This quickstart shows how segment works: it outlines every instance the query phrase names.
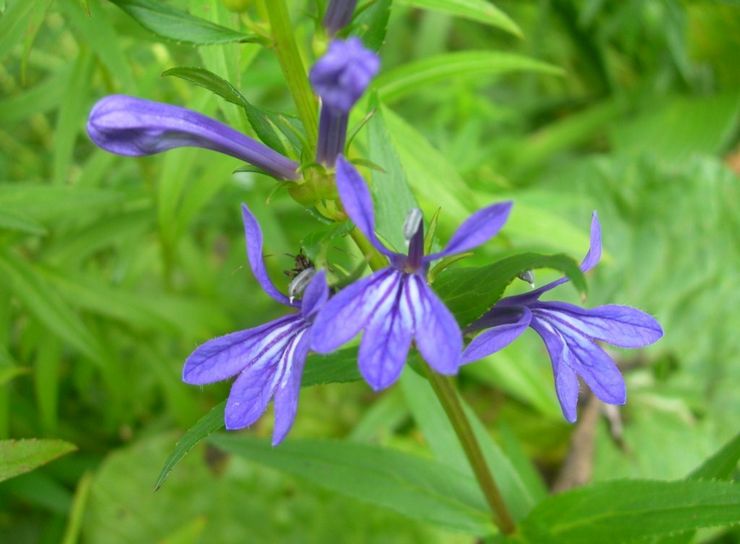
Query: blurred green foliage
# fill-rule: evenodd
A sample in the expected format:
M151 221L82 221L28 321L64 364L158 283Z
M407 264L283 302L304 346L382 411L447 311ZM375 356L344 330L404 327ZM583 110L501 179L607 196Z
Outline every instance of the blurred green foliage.
M338 496L201 444L155 495L153 483L179 435L226 395L227 384L198 389L180 383L181 362L197 344L211 337L264 322L279 310L258 289L246 266L237 205L249 201L263 225L274 279L292 267L291 253L316 250L313 241L327 229L263 176L234 172L236 160L200 150L176 150L154 158L122 159L95 148L83 133L86 115L95 100L114 91L182 105L220 118L250 134L247 116L236 106L182 80L159 75L176 66L202 66L234 84L251 103L270 111L294 112L277 60L269 49L252 43L200 47L160 40L111 3L100 0L3 0L0 9L0 438L54 437L76 444L79 451L36 471L0 483L0 541L5 542L309 542L470 542L468 537L411 521L396 513ZM586 460L596 480L631 477L670 479L682 477L736 433L740 401L740 212L738 122L740 115L740 8L736 2L701 0L499 0L487 19L454 17L465 13L421 10L432 2L393 1L376 92L383 106L356 144L365 152L374 140L387 143L428 218L440 207L441 240L476 206L509 197L516 202L510 223L495 243L470 261L482 265L515 249L583 255L591 209L600 210L607 256L590 280L588 306L609 302L633 305L656 315L667 336L652 348L618 357L626 372L630 403L621 411L623 433L602 417L593 428L594 456ZM531 477L530 490L557 480L574 430L559 416L547 356L533 333L462 373L462 391L486 429ZM408 380L378 397L360 383L305 388L293 437L346 438L427 456L443 454L413 418L421 411ZM260 14L252 6L241 17L214 0L169 3L222 26L248 33ZM309 60L323 47L313 39L318 1L290 1L298 38ZM264 417L249 433L268 437L272 418ZM727 542L734 536L707 532L697 538ZM339 239L329 250L341 256L349 251Z

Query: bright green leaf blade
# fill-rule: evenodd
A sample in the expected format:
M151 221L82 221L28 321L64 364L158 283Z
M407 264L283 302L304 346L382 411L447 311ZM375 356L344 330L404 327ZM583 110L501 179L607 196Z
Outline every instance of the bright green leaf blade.
M391 247L397 251L402 252L406 249L403 234L403 225L407 215L412 208L419 208L409 187L405 172L400 162L398 154L388 133L383 112L379 110L373 115L368 124L368 136L369 160L381 167L382 171L372 170L372 191L376 207L377 230L382 239L390 243Z
M517 54L487 51L466 51L442 54L408 63L384 73L376 79L374 86L381 100L387 103L435 83L445 82L452 78L492 75L523 71L554 75L559 75L563 72L553 65Z
M737 468L738 462L740 458L740 432L723 447L688 475L687 480L728 480L734 473ZM687 544L693 541L695 531L691 530L683 533L671 535L654 541L653 544Z
M65 441L53 439L22 439L20 440L6 440L0 441L0 482L21 474L31 471L61 456L76 450L76 446Z
M721 479L725 480L729 478L737 468L740 457L740 433L739 433L717 452L698 467L689 475L687 479L694 480Z
M714 527L734 524L740 517L740 487L731 483L707 481L666 481L627 480L599 483L550 497L541 502L521 526L522 534L526 536L528 542L546 543L565 542L572 544L590 544L594 542L607 542L614 544L706 527Z
M310 481L344 495L390 508L415 519L479 535L491 534L494 530L482 496L475 480L436 462L389 449L371 445L327 440L289 440L274 449L267 441L241 435L215 435L208 440L220 449Z
M534 253L525 253L506 258L487 266L450 269L443 271L435 281L434 288L461 324L468 325L490 308L501 298L506 287L523 271L544 268L548 268L560 271L568 277L579 292L585 293L587 289L585 279L575 260L563 254L545 255Z
M14 230L17 231L35 235L42 235L46 233L46 231L43 226L24 214L16 210L0 207L0 229Z
M44 279L35 268L11 252L3 251L0 254L0 271L4 277L10 279L12 292L17 296L28 310L36 319L57 336L93 360L98 361L102 360L101 351L97 338L90 332L76 313L60 298L58 294Z
M20 39L26 30L29 19L35 7L34 2L21 0L14 3L0 18L0 59L3 59Z
M188 453L200 442L214 432L224 427L224 412L226 401L223 401L214 407L185 432L181 439L177 442L173 451L166 460L162 468L155 484L155 490L160 488L174 468L180 461Z
M0 208L16 211L22 210L23 216L41 223L63 219L77 219L83 214L91 214L103 211L109 211L112 205L123 200L123 194L111 190L91 189L69 186L54 186L46 184L28 183L12 183L0 183Z
M163 72L161 76L172 76L180 78L211 91L232 103L241 106L245 100L240 92L229 82L206 69L198 67L190 67L184 66L169 69Z
M0 387L8 383L18 376L29 373L29 368L10 366L0 366Z
M399 0L400 4L418 8L431 10L469 19L480 22L499 28L517 36L521 38L522 34L520 29L512 19L497 7L486 0Z
M151 0L110 0L144 27L163 38L196 45L203 45L220 44L236 42L258 42L262 40L254 34L247 34L230 29L191 15L186 12L173 8L162 2Z
M473 476L470 465L451 424L428 382L421 376L413 372L404 372L401 381L403 391L414 417L437 460L460 472ZM515 519L522 519L542 497L540 488L530 489L524 479L518 474L510 460L493 440L485 427L478 419L474 412L466 407L466 412L482 450L488 466L494 472L497 483L507 505Z
M323 384L349 382L361 380L361 376L357 367L357 349L349 348L325 357L314 355L309 358L305 367L301 387ZM226 402L225 400L214 407L184 434L166 461L158 477L155 487L156 490L164 483L172 470L189 451L208 436L224 426L224 410Z

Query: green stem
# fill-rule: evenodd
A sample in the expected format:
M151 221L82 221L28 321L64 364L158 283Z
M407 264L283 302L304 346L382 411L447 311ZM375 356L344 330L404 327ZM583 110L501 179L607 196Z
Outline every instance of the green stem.
M312 157L315 151L318 132L318 122L316 102L307 77L307 73L302 61L295 38L295 32L292 26L284 0L264 0L262 4L267 12L276 51L283 73L297 109L298 114L304 127L309 148L306 153Z
M514 532L516 527L494 478L487 464L484 456L460 401L454 382L450 378L436 373L424 362L423 367L427 377L454 430L493 515L493 521L503 534L510 534ZM350 234L358 247L366 257L372 269L376 270L387 266L387 260L379 253L356 227Z
M515 524L483 455L482 451L463 408L453 381L448 377L436 373L427 364L423 363L426 376L443 408L462 446L476 478L488 504L494 516L494 522L504 534L512 534L515 530Z

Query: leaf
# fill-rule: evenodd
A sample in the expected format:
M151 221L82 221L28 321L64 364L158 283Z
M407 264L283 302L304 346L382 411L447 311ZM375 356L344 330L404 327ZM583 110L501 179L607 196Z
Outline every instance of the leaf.
M500 299L508 285L523 271L541 268L549 268L563 272L571 280L578 291L585 294L587 288L583 274L574 260L564 254L548 255L533 253L524 253L506 258L487 266L450 269L443 271L434 283L434 288L462 326L468 325L490 308Z
M432 84L448 81L452 78L492 75L523 71L554 75L562 75L562 70L550 64L517 54L486 51L465 51L437 55L408 63L384 73L376 79L373 87L378 93L381 100L386 103L397 100L408 94L427 87Z
M390 508L409 517L438 525L479 535L491 534L494 530L483 498L475 480L436 462L378 446L328 440L289 440L274 449L267 441L241 435L215 435L208 440L220 449L310 481L344 495Z
M236 42L261 42L263 39L254 34L248 34L230 29L191 15L186 12L172 7L162 2L153 0L110 0L145 28L151 31L160 37L180 42L198 45L222 44Z
M740 487L732 483L707 481L676 481L622 480L595 484L549 497L539 504L519 528L528 542L544 543L567 542L571 544L590 544L594 542L607 542L614 544L706 527L713 527L734 524L740 517Z
M698 467L686 478L692 480L720 479L725 480L729 479L738 466L738 460L740 460L740 433L739 433L717 452Z
M249 102L237 88L221 77L205 69L197 67L177 67L164 71L162 76L175 76L207 89L213 92L228 101L243 108L251 125L260 139L267 145L282 154L286 154L286 150L273 125L281 126L280 114L264 112Z
M226 401L222 401L211 409L206 415L201 418L191 427L184 433L180 440L176 443L174 451L168 456L162 468L155 484L155 491L160 488L176 465L201 441L214 432L224 427L224 412Z
M382 111L377 111L370 120L368 124L368 142L369 160L380 166L382 170L372 170L372 191L376 207L377 223L377 229L382 239L387 240L395 250L401 252L405 251L405 240L403 236L403 226L408 213L413 208L419 207L408 185L406 174L402 168L398 154L389 136Z
M466 18L493 26L499 28L517 36L522 38L522 32L515 22L508 17L504 12L486 0L398 0L400 4L418 8L431 10L449 14L454 16Z
M77 314L68 306L64 302L57 293L32 266L8 251L0 251L0 269L5 277L10 280L13 292L36 318L39 322L64 341L73 346L92 360L98 362L102 360L101 349L97 339L87 328Z
M316 355L310 356L306 364L301 385L305 387L322 384L350 382L360 380L361 376L357 367L357 351L353 348L338 351L334 354L324 357ZM168 456L155 484L155 490L161 487L173 469L191 449L212 433L224 427L224 408L227 401L223 401L213 408L185 433L175 447L174 451Z
M462 473L473 476L472 470L453 428L428 382L421 376L413 372L405 372L402 376L401 383L406 399L415 419L436 459L440 462ZM524 480L517 472L509 459L493 440L485 427L479 420L473 411L466 406L466 412L489 468L495 475L496 481L507 505L515 519L522 519L542 497L541 489L529 488Z
M46 233L46 231L43 226L21 212L14 210L0 207L0 229L14 230L34 235L42 235Z
M352 27L354 33L361 37L364 45L373 50L378 51L385 40L389 22L392 4L392 0L376 0L355 17ZM357 29L355 33L353 29Z
M740 458L740 432L717 452L688 475L687 480L728 480L733 474L737 468L738 462ZM653 544L687 544L693 541L695 530L688 531L671 535L654 541Z
M109 211L112 205L123 200L123 194L110 190L84 188L69 186L52 186L47 184L25 183L0 183L0 209L22 210L23 217L28 220L44 223L61 219L72 219L79 218L83 213L87 214L105 211Z
M4 386L15 378L21 375L29 373L29 369L24 367L19 367L2 365L0 368L0 387Z
M0 482L21 474L31 471L61 456L76 450L76 446L65 441L54 439L22 439L18 440L0 440Z
M0 59L3 59L22 36L35 7L34 2L21 0L14 2L11 6L0 18Z
M241 106L246 101L242 94L230 83L224 79L206 69L198 67L175 67L162 72L162 76L172 76L180 78L211 91L232 103Z

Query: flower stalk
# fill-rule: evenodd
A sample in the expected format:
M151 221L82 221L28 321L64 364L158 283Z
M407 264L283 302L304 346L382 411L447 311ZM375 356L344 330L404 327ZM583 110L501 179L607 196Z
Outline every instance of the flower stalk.
M516 528L515 524L491 471L483 455L482 450L463 408L453 381L450 377L439 374L431 369L425 361L421 363L429 382L438 400L449 420L462 447L488 505L492 512L494 524L505 534L512 534ZM356 227L351 233L351 237L359 249L365 256L371 268L376 271L385 267L387 260Z
M268 15L276 53L299 116L304 127L308 144L307 156L312 156L316 148L316 140L318 132L318 126L317 105L307 77L307 73L302 60L296 43L294 30L291 24L285 0L263 0L262 4Z

